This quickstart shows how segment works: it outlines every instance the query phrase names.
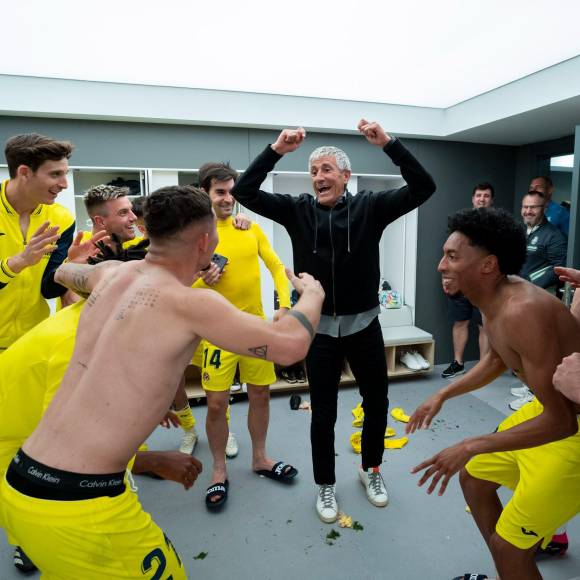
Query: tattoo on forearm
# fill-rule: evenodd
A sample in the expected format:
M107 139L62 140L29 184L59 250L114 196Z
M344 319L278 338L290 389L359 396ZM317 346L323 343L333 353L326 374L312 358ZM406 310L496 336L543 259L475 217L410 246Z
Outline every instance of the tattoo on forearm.
M133 310L139 307L144 307L155 308L156 303L160 295L160 291L158 289L150 287L145 287L140 289L123 304L115 318L117 320L123 320L130 310Z
M261 358L266 359L268 347L267 345L263 345L261 346L250 348L248 349L250 353L254 354L257 358Z

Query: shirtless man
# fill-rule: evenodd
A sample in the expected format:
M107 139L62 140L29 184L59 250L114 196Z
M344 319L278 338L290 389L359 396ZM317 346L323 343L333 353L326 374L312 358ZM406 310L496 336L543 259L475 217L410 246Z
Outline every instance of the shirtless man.
M137 496L126 489L123 479L125 467L138 448L164 416L174 396L178 382L202 335L227 350L246 353L287 365L304 358L318 323L324 294L318 282L307 274L288 277L303 297L282 320L272 324L239 311L214 291L189 288L198 271L208 266L217 242L215 218L208 195L193 188L176 186L159 189L146 201L145 220L151 243L145 260L122 264L106 263L96 266L65 264L57 273L58 282L78 292L91 295L81 316L73 357L60 388L39 425L14 458L0 487L0 520L11 536L22 546L43 573L58 580L149 577L163 572L175 580L185 577L184 569L169 540L140 507ZM194 459L188 481L195 481L202 465Z
M451 477L458 471L465 498L494 559L501 580L541 579L534 557L539 544L549 542L555 529L580 511L580 438L577 415L580 409L554 389L552 377L562 358L580 350L580 325L561 302L541 289L513 275L520 270L526 251L525 233L506 211L491 209L461 210L449 219L449 234L438 269L442 275L444 288L451 294L461 292L483 312L491 349L465 376L442 389L419 406L410 419L406 432L429 427L433 418L449 398L473 391L490 383L509 368L514 369L520 378L533 388L536 398L502 422L495 433L466 439L446 449L414 468L413 473L424 470L419 486L430 480L428 493L432 493L440 482L439 495L443 494ZM513 497L503 509L496 490L503 485L514 490Z

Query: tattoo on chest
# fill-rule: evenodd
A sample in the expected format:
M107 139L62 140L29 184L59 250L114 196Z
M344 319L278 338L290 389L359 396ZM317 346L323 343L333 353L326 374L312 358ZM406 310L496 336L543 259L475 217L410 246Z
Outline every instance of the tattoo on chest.
M136 291L121 308L115 319L118 320L123 320L130 310L134 310L139 307L154 308L161 292L155 288L145 287Z
M260 346L247 349L252 353L258 358L262 358L265 359L267 355L268 346L266 345L262 345L264 346Z

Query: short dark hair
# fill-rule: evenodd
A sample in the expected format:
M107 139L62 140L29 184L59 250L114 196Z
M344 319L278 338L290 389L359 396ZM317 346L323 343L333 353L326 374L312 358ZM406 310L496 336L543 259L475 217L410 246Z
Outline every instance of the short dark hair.
M459 232L468 238L471 245L485 249L497 258L500 272L505 275L520 273L526 258L526 237L523 225L515 220L511 214L503 209L489 208L461 209L448 218L448 233Z
M139 219L143 219L144 215L144 205L146 201L146 196L141 196L132 199L132 210L135 216Z
M531 181L535 181L533 180L539 179L543 180L548 187L553 187L553 182L549 176L543 175L533 177Z
M214 162L210 162L203 164L198 173L199 179L199 187L208 193L209 193L213 180L217 182L223 182L231 180L229 179L237 180L238 176L237 172L231 168L229 162L222 163Z
M488 182L484 182L477 184L473 189L472 193L472 197L474 196L476 191L479 190L481 191L488 190L491 192L491 197L494 198L495 192L494 188L492 184Z
M208 195L198 188L190 186L167 186L157 190L147 197L144 206L144 220L148 235L153 240L170 238L192 224L206 219L210 219L213 215L211 202Z
M84 194L83 199L88 215L92 218L94 217L106 207L106 203L110 201L122 198L127 196L129 192L129 188L125 187L119 187L106 184L101 184L90 187Z
M545 199L545 194L542 192L534 190L530 190L522 196L522 201L523 199L523 198L530 195L533 196L537 196L543 198L541 199Z
M59 161L65 158L69 159L72 153L74 146L69 141L60 141L35 133L29 133L13 136L7 141L5 147L5 155L7 162L10 177L15 179L18 166L26 165L36 172L43 163L48 160L55 161Z

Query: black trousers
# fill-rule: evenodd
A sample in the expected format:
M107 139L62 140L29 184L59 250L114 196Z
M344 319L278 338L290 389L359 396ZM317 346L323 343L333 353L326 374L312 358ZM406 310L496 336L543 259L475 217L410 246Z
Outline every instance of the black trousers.
M334 429L337 417L338 388L344 358L348 361L363 400L362 406L365 414L362 435L362 465L364 469L381 465L384 449L384 440L388 411L388 379L383 337L378 319L376 317L366 329L348 336L339 337L317 334L308 353L306 361L312 408L311 438L314 479L317 484L335 484L335 472Z

